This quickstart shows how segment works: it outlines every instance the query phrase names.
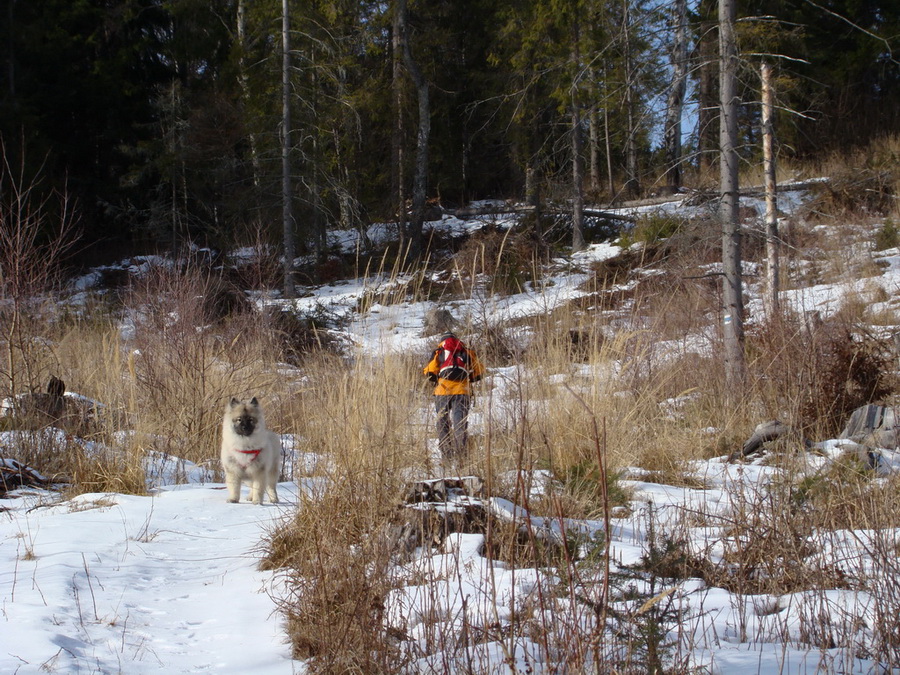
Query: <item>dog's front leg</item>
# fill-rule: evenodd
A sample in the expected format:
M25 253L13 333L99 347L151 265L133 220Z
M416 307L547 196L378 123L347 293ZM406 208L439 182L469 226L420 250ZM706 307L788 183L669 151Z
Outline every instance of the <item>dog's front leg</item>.
M250 500L253 504L260 505L262 501L263 488L261 476L257 476L252 479L251 483Z
M240 499L241 480L240 477L231 472L226 472L226 485L228 493L228 497L227 501L230 503L238 503Z
M266 489L267 495L271 503L278 503L277 490L277 482L280 475L280 468L277 466L273 466L267 473L266 479L267 479Z

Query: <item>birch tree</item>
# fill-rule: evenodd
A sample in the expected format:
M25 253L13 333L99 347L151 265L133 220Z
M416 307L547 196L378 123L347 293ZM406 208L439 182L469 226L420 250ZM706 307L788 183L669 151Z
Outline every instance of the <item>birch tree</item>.
M779 237L777 220L776 165L774 150L773 97L771 78L771 65L762 62L761 68L762 114L761 119L762 127L766 206L766 292L764 297L767 315L772 319L779 313L779 302L778 298L780 287Z

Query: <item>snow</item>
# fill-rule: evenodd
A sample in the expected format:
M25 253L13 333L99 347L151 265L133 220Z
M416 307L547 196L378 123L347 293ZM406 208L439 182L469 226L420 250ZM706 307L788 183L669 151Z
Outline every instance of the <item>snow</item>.
M257 571L260 540L268 529L296 505L298 485L286 483L279 486L281 505L257 507L247 503L227 504L221 484L166 486L151 496L112 494L83 494L65 501L44 491L20 490L16 499L0 501L7 511L0 513L0 598L3 602L0 635L0 673L89 673L225 672L290 673L296 671L272 597L273 574Z
M152 495L84 494L67 500L52 490L23 488L0 500L0 672L5 673L289 673L305 671L302 662L292 660L277 602L282 590L276 573L258 571L261 539L297 507L299 491L312 488L309 484L281 483L279 505L230 504L208 468L152 452L146 460ZM555 665L536 637L504 637L498 627L519 612L533 611L545 623L570 622L589 632L596 616L553 591L562 581L552 569L517 568L483 556L484 535L454 534L437 550L420 549L393 570L395 586L384 601L385 623L422 646L442 631L481 630L488 636L473 648L461 651L450 648L416 652L408 672L485 673L554 672ZM867 592L848 589L744 597L691 578L657 591L657 601L674 600L686 619L672 630L697 672L749 675L761 673L876 672L876 663L863 652L812 644L804 633L812 613L851 623L861 645L870 639L880 617L875 596ZM634 491L631 508L610 521L610 559L621 569L639 562L649 549L649 522L662 531L689 532L688 548L721 559L727 545L729 516L738 500L759 493L777 477L778 469L756 463L733 465L716 458L693 463L692 472L702 489L652 483L637 468L622 483ZM363 315L354 311L360 302L408 279L375 275L311 289L306 297L288 301L259 296L258 304L288 304L304 313L324 313L345 323L348 341L362 352L427 351L432 337L422 335L423 319L432 303L371 304ZM500 295L476 289L471 298L451 303L458 320L500 325L517 318L542 314L586 293L580 289L592 264L618 254L618 247L605 242L554 263L553 272L514 295ZM899 545L900 531L832 532L816 555L861 576L879 574L874 550ZM601 544L604 522L532 518L514 503L496 497L487 502L492 512L558 538L578 534L582 554ZM847 291L868 293L872 278L785 291L784 300L800 311L834 312ZM900 251L880 252L883 269L876 281L893 297L900 286ZM849 441L822 441L803 469L812 474L847 450ZM287 435L283 440L296 466L313 467L324 459L299 450L299 440ZM501 405L516 367L493 370L494 398ZM357 232L340 232L329 236L331 245L350 251L363 244ZM445 216L439 225L455 235L470 231L482 223ZM900 469L900 456L885 450L877 471L888 476ZM377 243L392 233L389 224L369 228L365 238ZM137 258L127 263L134 273L143 273L158 260ZM80 293L95 284L99 271L78 279L73 289ZM539 496L550 477L535 473L532 496ZM18 443L14 432L0 434L0 451ZM657 208L670 213L686 208L678 201ZM685 524L685 513L703 515L692 525ZM86 451L106 452L107 448L84 442ZM234 253L235 259L250 259L253 250ZM585 588L600 580L584 578ZM633 582L647 592L646 582Z

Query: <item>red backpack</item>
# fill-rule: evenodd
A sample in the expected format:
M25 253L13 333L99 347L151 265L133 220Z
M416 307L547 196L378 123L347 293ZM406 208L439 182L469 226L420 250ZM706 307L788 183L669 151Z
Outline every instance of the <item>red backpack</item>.
M464 344L455 337L450 337L441 342L437 351L437 356L439 367L439 378L457 382L467 381L470 376L470 361L468 352Z

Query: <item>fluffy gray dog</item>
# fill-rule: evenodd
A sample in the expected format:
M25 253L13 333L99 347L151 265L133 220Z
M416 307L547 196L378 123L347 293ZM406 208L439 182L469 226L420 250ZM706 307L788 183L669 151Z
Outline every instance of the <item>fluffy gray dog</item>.
M241 485L244 480L251 485L250 500L255 504L261 504L264 490L272 504L277 502L276 486L280 471L281 445L279 436L266 428L263 413L256 397L244 402L233 398L226 407L223 419L222 431L221 462L225 475L229 502L236 503L240 500Z

